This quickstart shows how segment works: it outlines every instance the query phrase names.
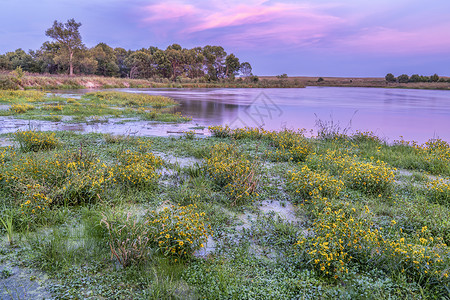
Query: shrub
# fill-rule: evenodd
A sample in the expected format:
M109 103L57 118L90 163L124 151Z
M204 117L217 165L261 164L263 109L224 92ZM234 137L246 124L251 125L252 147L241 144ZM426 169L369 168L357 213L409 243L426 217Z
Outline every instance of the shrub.
M59 140L55 138L55 133L42 132L31 130L27 131L23 131L19 130L14 135L16 141L20 143L20 148L25 152L32 151L36 152L42 150L48 150L53 149L59 146L60 144Z
M38 218L39 220L49 207L53 201L45 194L44 187L39 184L32 185L28 184L23 192L24 196L22 201L24 202L20 204L20 210L21 214L36 221Z
M205 161L205 167L207 172L212 178L215 183L220 186L230 199L233 205L244 202L254 194L258 184L260 169L257 161L251 162L243 155L239 153L236 146L232 144L218 143L211 148L209 157Z
M128 213L125 220L121 220L121 218L118 214L114 214L108 218L105 215L101 221L101 224L105 225L109 234L109 238L108 242L111 250L111 260L114 256L124 268L134 264L138 264L148 259L151 252L150 246L150 240L148 231L149 229L146 222L139 221L136 216L132 217L130 213Z
M432 180L428 182L427 183L426 188L428 196L432 201L445 205L450 205L450 179L445 180L441 178L437 178L439 179Z
M364 193L374 195L378 195L390 191L395 177L394 173L395 169L391 169L387 164L379 160L374 163L358 161L355 157L340 153L336 151L327 150L325 154L308 157L307 163L317 168L329 170L332 174L337 175L343 180L346 186Z
M153 242L157 248L164 256L168 256L176 258L189 258L197 250L204 247L208 237L213 235L211 227L205 225L205 212L198 212L196 204L192 204L187 206L175 206L165 207L160 211L150 211L147 217L149 229L151 233Z
M314 235L299 240L295 245L299 254L304 256L308 264L323 276L337 278L348 272L349 266L356 263L367 268L378 268L392 274L405 275L419 283L439 288L449 284L448 257L449 253L447 245L442 243L442 238L433 238L425 226L414 235L404 235L401 231L395 233L395 229L385 229L375 227L371 220L373 216L367 206L363 210L356 209L349 204L343 205L339 208L325 199L317 199L324 203L324 208L313 225ZM388 239L387 235L394 236ZM395 226L395 221L391 222Z
M221 138L224 138L231 137L233 130L227 125L225 126L212 126L208 127L213 136Z
M323 197L334 198L339 196L344 187L344 183L340 180L334 178L327 173L329 172L315 172L310 170L308 166L304 166L298 171L288 171L288 187L294 192L304 199L310 199L319 197Z
M271 140L272 144L276 149L273 151L269 151L268 154L269 159L276 161L292 161L297 162L304 161L308 155L312 152L312 148L311 144L308 139L304 138L304 130L295 131L291 130L286 130L278 132L272 132L268 133L268 138Z
M35 107L33 105L25 104L14 104L8 109L11 111L17 114L20 114L25 113L30 110L33 110Z
M160 175L156 173L156 169L162 165L162 160L151 153L134 152L127 149L125 152L119 154L117 158L119 164L111 168L111 173L114 174L114 179L118 182L128 186L150 186L156 183Z

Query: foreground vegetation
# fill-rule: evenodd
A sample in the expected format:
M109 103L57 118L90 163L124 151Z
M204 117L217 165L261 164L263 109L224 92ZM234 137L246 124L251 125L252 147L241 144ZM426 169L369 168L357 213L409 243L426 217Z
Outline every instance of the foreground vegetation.
M315 138L305 138L302 131L267 132L259 129L232 129L225 127L211 127L214 137L197 139L190 133L175 138L131 137L92 134L80 135L68 132L45 132L27 131L3 136L15 142L15 147L0 147L0 183L2 231L5 236L0 253L2 260L12 261L18 266L43 270L52 280L45 285L55 298L111 298L118 299L141 298L270 299L316 298L361 299L444 299L449 296L450 186L450 146L442 140L431 140L423 146L401 140L389 145L370 133L359 133L349 136L326 132Z

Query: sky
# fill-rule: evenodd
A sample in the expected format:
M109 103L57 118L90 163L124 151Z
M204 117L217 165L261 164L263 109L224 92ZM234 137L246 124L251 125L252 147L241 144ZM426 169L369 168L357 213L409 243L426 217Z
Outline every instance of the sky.
M54 20L64 22L71 18L82 23L80 30L84 42L89 48L103 41L111 46L134 50L154 46L164 49L170 44L177 43L186 48L209 45L221 45L229 53L234 53L243 62L250 61L255 75L277 75L285 73L291 76L322 76L381 77L390 72L397 76L401 74L414 74L450 76L450 0L317 0L311 1L295 0L146 0L0 0L0 54L20 48L26 50L37 49L50 38L45 36L45 30L52 26Z

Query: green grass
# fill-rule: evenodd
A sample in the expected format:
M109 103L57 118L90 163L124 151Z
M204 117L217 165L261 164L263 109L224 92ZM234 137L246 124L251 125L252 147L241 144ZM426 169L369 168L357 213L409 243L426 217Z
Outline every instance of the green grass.
M12 227L15 249L10 248L5 238L0 248L0 259L10 261L24 268L39 268L53 280L48 288L55 298L162 299L403 299L444 299L448 296L449 280L444 276L449 264L448 246L441 246L450 243L450 207L446 202L432 200L427 184L436 178L448 178L448 166L445 161L445 145L433 148L404 145L389 145L372 137L360 136L307 140L309 151L299 162L272 159L267 153L283 147L282 140L275 146L271 139L252 134L239 139L213 137L201 139L117 136L66 132L55 132L54 137L59 143L59 147L26 152L24 148L0 147L0 215L3 220L10 220L11 226L2 226L1 231L6 237ZM117 216L116 229L135 221L141 228L115 235L118 248L126 236L135 238L151 237L151 227L146 223L148 210L158 211L170 205L185 205L195 204L199 213L203 212L213 232L214 245L206 255L177 258L164 256L152 240L143 257L123 266L111 252L109 232L102 219L112 220ZM353 258L344 264L348 271L334 279L335 273L327 274L316 267L309 252L327 241L330 249L338 239L347 237L337 235L325 236L316 224L332 224L333 219L322 212L328 210L331 214L346 213L337 227L344 233L343 224L361 220L360 230L380 230L385 241L397 241L404 250L409 244L442 254L444 269L438 276L428 275L426 267L416 271L413 264L386 252L380 257L369 240L362 239L356 243L370 251L346 248ZM258 183L253 194L233 207L229 192L215 181L204 162L212 156L211 150L219 141L231 146L249 161L249 168L258 165ZM316 157L335 150L352 157L351 163L362 163L366 166L375 165L377 160L383 160L388 168L399 168L388 189L374 193L360 187L330 161L321 162ZM342 179L344 186L340 193L327 199L305 196L302 192L296 193L288 183L290 169L298 172L306 165L326 182L329 176ZM158 177L150 184L135 184L121 176L96 186L101 178L107 180L108 172L119 166L133 165L134 169L155 166ZM53 200L42 213L31 213L20 206L28 200L43 201L42 194ZM262 200L267 206L277 202L280 213L262 211ZM288 221L282 211L288 206L294 208ZM161 167L148 154L153 153L163 159ZM365 237L352 230L352 238ZM66 165L75 162L80 165L75 169ZM127 150L134 155L124 157ZM296 245L305 238L303 246ZM307 248L319 239L320 243ZM140 243L129 243L138 248ZM13 133L4 136L13 139Z
M0 110L0 116L13 116L16 118L30 120L39 120L57 122L61 121L63 116L72 117L67 123L83 123L93 118L133 118L144 120L159 122L169 122L173 123L188 122L191 118L171 111L178 103L167 97L142 94L136 94L120 92L98 92L85 94L81 99L65 98L53 95L47 96L44 92L30 91L0 91L0 102L11 106L6 110Z

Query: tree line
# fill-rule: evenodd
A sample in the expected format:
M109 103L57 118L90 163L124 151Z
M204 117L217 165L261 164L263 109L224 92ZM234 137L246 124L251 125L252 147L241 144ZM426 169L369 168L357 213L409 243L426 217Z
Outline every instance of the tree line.
M37 50L30 50L26 52L20 49L0 55L0 69L13 70L20 68L24 71L33 73L97 75L111 77L138 78L167 78L173 80L181 78L201 79L207 81L217 81L221 79L233 79L237 76L249 77L253 76L251 64L247 62L241 63L238 57L233 54L227 54L223 47L210 45L189 49L183 48L178 44L172 44L164 50L153 46L133 51L119 47L113 48L103 42L91 48L84 46L79 30L81 23L77 23L73 18L64 23L54 21L53 26L46 31L46 36L50 37L53 41L47 41Z
M440 78L437 74L431 75L433 76L425 76L417 74L412 74L414 75L409 76L406 74L398 75L400 76L396 77L391 73L389 73L385 76L385 80L388 82L408 83L411 82L450 82L450 79Z

